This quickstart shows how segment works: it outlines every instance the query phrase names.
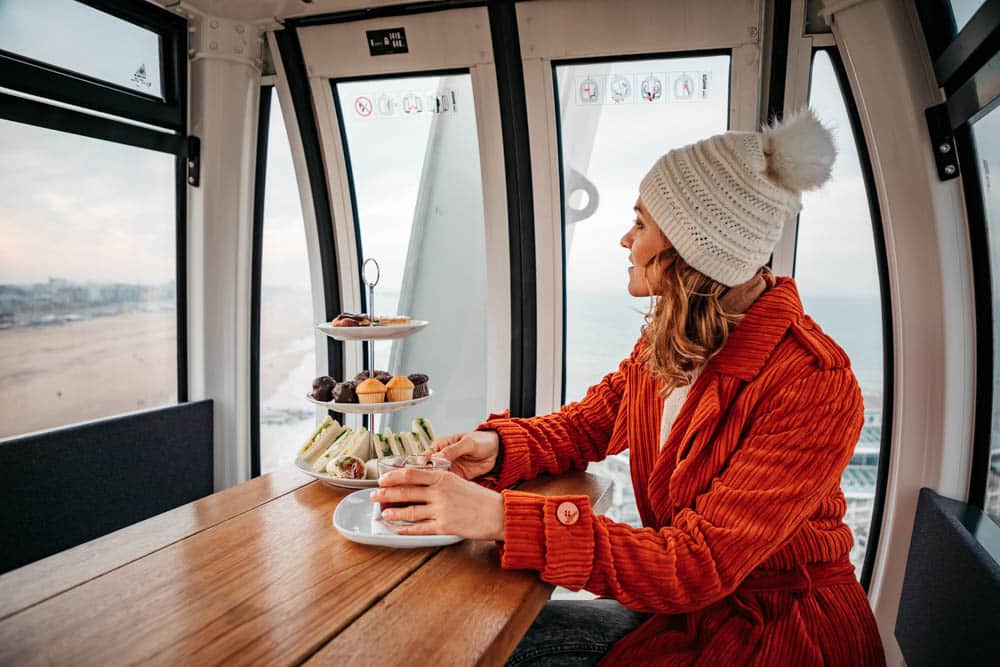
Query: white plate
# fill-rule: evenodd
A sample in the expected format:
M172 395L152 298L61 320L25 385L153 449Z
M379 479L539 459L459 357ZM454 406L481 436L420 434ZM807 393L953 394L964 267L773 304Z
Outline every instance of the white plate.
M326 335L335 339L343 341L374 340L385 340L403 338L417 332L427 326L429 322L422 320L411 320L409 324L401 325L371 325L352 327L335 327L327 323L316 324L316 328Z
M339 478L325 472L315 472L311 469L311 465L300 458L296 458L295 463L296 467L306 474L330 486L341 488L354 489L369 489L377 486L377 479L361 479L359 480Z
M419 548L445 546L459 542L464 538L454 535L431 535L421 536L399 535L393 533L392 529L378 519L379 506L369 498L374 489L365 489L351 494L342 499L335 510L332 519L334 527L347 539L364 544L400 548Z
M306 400L314 404L337 412L355 414L363 414L376 413L380 414L396 412L416 405L430 398L433 394L433 390L428 389L428 393L426 396L405 401L374 403L356 403L324 402L314 399L310 394L306 394Z

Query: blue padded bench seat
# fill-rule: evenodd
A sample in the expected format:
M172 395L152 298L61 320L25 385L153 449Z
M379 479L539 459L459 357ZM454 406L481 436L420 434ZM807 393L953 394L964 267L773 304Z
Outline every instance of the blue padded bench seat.
M925 487L920 492L895 629L895 635L908 665L915 667L926 665L1000 665L1000 528L978 508L939 495Z
M5 572L213 493L213 405L211 399L198 402L186 403L0 441L0 572Z

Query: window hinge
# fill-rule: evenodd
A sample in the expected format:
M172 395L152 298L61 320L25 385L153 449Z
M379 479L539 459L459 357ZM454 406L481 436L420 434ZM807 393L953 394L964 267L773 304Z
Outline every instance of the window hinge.
M946 104L940 104L925 109L925 115L930 137L932 151L934 155L940 180L944 181L959 177L959 168L954 137Z
M187 184L193 187L198 187L200 184L200 139L195 136L187 136L187 143L186 161L187 169Z

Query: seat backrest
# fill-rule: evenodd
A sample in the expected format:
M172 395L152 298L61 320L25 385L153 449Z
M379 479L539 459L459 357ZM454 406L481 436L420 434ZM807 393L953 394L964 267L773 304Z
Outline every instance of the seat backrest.
M908 665L976 665L997 664L1000 659L1000 546L1000 528L978 508L939 495L925 487L920 493L895 629L896 638Z
M172 406L29 435L0 442L0 572L4 572L68 548L201 497L213 492L213 402L209 400Z

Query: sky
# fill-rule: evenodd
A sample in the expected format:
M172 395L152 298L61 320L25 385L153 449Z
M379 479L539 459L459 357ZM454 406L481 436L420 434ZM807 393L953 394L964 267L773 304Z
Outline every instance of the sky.
M160 283L173 279L174 244L173 157L163 154L0 120L0 239L0 283L37 283L53 276L78 281ZM725 129L728 92L727 56L565 67L560 70L564 156L569 166L580 170L598 187L600 202L592 217L574 224L568 237L567 286L571 291L612 293L625 292L627 253L617 242L632 222L632 207L642 175L662 152ZM346 83L340 86L366 253L389 258L384 287L398 286L418 189L432 115L381 112L378 107L383 96L400 100L409 92L425 97L439 86L436 77ZM849 125L828 60L820 53L813 76L812 105L835 132L840 153L831 183L817 192L804 195L796 273L802 288L818 295L868 296L876 292L871 221ZM265 220L265 285L307 286L308 282L300 200L276 96L272 114ZM122 47L139 59L151 46L147 30L121 30L114 18L101 29L117 30L113 52L108 38L81 45L71 40L34 40L37 23L24 18L37 12L38 4L25 0L0 0L0 45L61 62L80 53L79 67L113 81L123 74L108 67ZM590 79L606 84L609 76L623 76L630 84L630 95L618 105L602 93L604 104L588 107L576 98L582 84ZM684 72L696 79L706 73L709 86L704 99L682 101L670 96L672 87ZM641 81L660 78L665 88L662 98L651 104L638 99ZM93 21L93 10L68 0L49 0L81 21ZM376 108L367 118L354 109L356 99L368 97ZM471 88L460 92L463 111L472 97ZM73 39L85 39L89 32L76 30ZM860 262L865 270L843 270Z

